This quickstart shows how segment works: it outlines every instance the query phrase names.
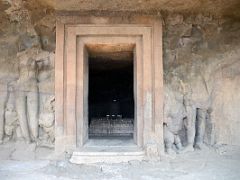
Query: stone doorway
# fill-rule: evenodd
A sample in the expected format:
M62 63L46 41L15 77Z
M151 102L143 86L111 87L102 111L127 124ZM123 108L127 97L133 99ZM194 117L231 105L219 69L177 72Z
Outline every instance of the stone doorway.
M130 49L133 54L134 100L134 134L133 132L134 141L137 147L143 149L146 155L153 155L158 156L164 151L163 136L163 91L162 56L162 33L161 18L152 16L113 17L102 16L100 17L86 16L71 16L67 15L59 15L57 22L57 42L55 68L55 87L56 105L55 118L56 134L55 149L57 152L62 151L80 151L89 140L89 134L88 127L89 123L88 98L88 80L89 67L88 60L94 48L99 50L105 46L113 48L123 45Z
M134 64L133 60L134 58L134 44L109 44L107 45L101 44L87 46L89 56L88 59L88 88L88 127L89 139L107 139L111 140L118 139L129 139L133 138L134 130Z

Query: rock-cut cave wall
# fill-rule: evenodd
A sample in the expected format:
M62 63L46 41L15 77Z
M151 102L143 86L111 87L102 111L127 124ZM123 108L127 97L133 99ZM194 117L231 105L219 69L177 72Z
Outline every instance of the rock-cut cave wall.
M238 128L240 127L240 88L240 22L236 20L224 18L219 19L209 15L205 16L201 14L197 15L185 14L163 14L164 30L163 34L164 70L164 81L165 93L164 112L165 122L172 124L174 128L182 127L181 121L184 116L184 97L189 97L193 106L197 109L205 109L207 112L207 122L205 136L205 142L209 144L223 144L240 145L240 132ZM0 4L0 48L0 117L0 137L5 142L24 138L31 141L37 140L39 145L46 145L52 147L54 142L54 64L55 42L55 16L54 11L46 7L41 6L37 4L33 5L21 0L16 0L9 3L1 1ZM38 123L30 122L31 117L38 119ZM185 140L184 135L181 135L183 141ZM39 134L36 134L36 129L38 129ZM34 105L38 104L37 109Z
M26 1L14 0L12 1L0 1L1 12L0 13L0 100L0 141L7 142L13 140L19 140L24 139L29 142L32 141L37 142L38 145L53 147L54 139L54 62L55 40L55 18L54 11L46 7L41 6L37 3L29 5Z
M179 112L175 107L181 108L182 96L190 94L193 105L197 108L206 109L208 113L205 136L205 142L212 144L218 143L223 144L240 145L239 131L240 118L240 28L240 21L229 19L215 19L211 16L195 15L197 16L172 14L165 17L164 35L164 58L165 98L165 113L172 113L176 120Z

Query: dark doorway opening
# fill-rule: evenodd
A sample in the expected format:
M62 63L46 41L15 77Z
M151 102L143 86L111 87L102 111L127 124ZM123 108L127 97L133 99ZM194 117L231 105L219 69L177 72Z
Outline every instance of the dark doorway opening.
M89 138L104 137L133 137L134 127L134 78L133 55L133 51L129 52L123 52L105 53L100 55L98 54L89 55L89 90L88 103L89 119L88 124L89 128Z

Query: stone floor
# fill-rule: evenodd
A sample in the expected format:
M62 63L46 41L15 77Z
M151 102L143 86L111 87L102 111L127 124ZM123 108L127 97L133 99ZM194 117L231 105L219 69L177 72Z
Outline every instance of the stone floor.
M95 180L93 179L102 180L161 180L240 180L240 147L232 146L220 146L202 151L196 151L191 153L178 155L174 158L164 157L161 162L153 161L132 161L127 163L109 164L102 163L89 165L77 165L69 163L68 160L57 161L48 159L52 152L50 151L41 152L39 149L37 155L33 156L29 159L23 158L22 159L18 156L24 156L16 148L7 159L6 157L6 146L0 146L0 180L44 180L53 179L68 180L72 179ZM34 147L29 146L32 148L26 149L26 153Z
M144 150L136 145L132 137L96 137L94 138L90 138L82 148L79 148L75 151L74 151L72 156L70 160L72 163L81 164L98 163L102 162L115 163L127 162L133 160L141 160L141 162L144 158Z
M81 150L82 151L92 151L107 152L120 151L124 152L125 151L136 151L140 150L134 142L133 138L131 137L96 137L89 139Z

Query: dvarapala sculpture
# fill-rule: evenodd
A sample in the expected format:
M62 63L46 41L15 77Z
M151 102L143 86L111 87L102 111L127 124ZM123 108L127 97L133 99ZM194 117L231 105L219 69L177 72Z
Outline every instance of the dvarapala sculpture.
M48 53L37 48L32 48L19 53L18 52L17 58L18 56L19 77L15 85L16 97L16 108L18 115L19 121L23 136L28 143L32 141L36 141L38 137L39 125L39 97L37 77L38 71L38 62L43 61L50 55Z

